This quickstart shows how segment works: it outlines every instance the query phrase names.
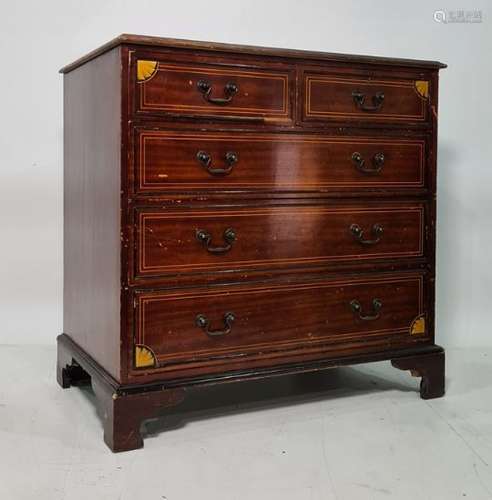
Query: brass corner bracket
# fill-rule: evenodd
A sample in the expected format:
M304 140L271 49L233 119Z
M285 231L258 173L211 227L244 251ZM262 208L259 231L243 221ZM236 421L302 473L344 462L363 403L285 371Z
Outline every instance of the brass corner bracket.
M135 364L135 368L153 368L157 366L157 360L154 352L148 347L142 344L137 344L135 347L134 360Z
M410 328L410 334L413 335L422 335L426 333L426 326L425 317L424 315L420 315L412 321Z
M137 60L137 82L143 82L148 80L154 76L157 70L158 64L156 61L144 60Z
M414 82L416 93L417 91L418 95L424 99L427 99L429 96L429 81L421 80L417 80Z

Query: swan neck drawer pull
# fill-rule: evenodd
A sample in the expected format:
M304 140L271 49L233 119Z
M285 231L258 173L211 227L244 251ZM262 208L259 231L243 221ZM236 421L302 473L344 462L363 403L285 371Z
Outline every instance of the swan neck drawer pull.
M220 330L210 330L210 321L206 316L202 314L198 314L195 319L195 324L200 328L208 335L212 337L227 335L231 332L233 322L235 321L235 314L231 312L228 312L223 315L224 329Z
M375 154L372 158L372 167L366 166L365 163L366 163L361 153L355 151L352 155L352 160L355 165L359 171L365 174L376 174L380 173L383 167L385 161L385 157L384 153L380 152Z
M355 299L350 302L350 306L352 311L360 320L367 321L371 321L379 319L380 315L380 311L383 305L380 299L374 298L372 302L372 312L368 315L363 314L362 307L359 301Z
M364 245L373 245L379 243L382 235L384 231L381 224L376 223L372 227L372 231L373 239L364 239L364 230L357 224L352 224L350 227L350 231L353 236L355 240Z
M197 88L202 94L204 99L208 102L215 105L226 105L230 103L235 95L240 90L237 84L233 82L228 82L225 86L223 90L225 97L212 97L212 86L209 81L203 80L199 80L197 83Z
M201 150L197 152L196 157L197 161L205 168L210 175L217 176L223 176L227 175L231 173L234 166L238 161L238 153L230 151L226 153L224 159L227 166L226 168L213 168L212 163L212 158L210 154L205 151Z
M222 254L227 252L231 250L233 242L236 240L236 231L232 228L227 228L223 234L223 238L226 244L227 245L221 246L212 246L212 237L210 233L204 229L200 229L196 231L196 239L205 246L208 252L215 254Z
M366 100L366 95L359 91L352 91L352 97L356 107L365 112L375 112L379 111L382 107L384 100L384 92L380 91L372 96L372 105L365 104Z

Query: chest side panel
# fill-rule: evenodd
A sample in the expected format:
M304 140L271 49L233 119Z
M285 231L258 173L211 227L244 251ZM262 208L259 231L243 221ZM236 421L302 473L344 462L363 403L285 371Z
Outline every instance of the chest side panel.
M115 378L120 379L120 187L121 113L120 49L116 48L64 75L64 320L64 332L69 336Z

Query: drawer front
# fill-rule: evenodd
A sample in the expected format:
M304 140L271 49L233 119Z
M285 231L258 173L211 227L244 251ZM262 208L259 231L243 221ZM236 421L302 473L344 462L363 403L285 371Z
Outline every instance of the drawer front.
M428 118L429 82L421 80L402 80L386 78L378 78L346 77L334 74L304 74L304 110L303 115L305 120L328 120L370 122L425 122Z
M145 192L167 189L228 189L277 190L351 189L404 188L422 188L424 184L425 141L421 140L328 137L324 136L289 134L234 134L222 132L179 132L144 130L135 131L136 191Z
M179 64L156 61L138 60L136 65L137 79L137 112L166 113L176 115L201 116L218 116L232 118L252 118L290 121L292 110L289 87L290 73L286 71L251 69L241 69L230 67L187 63Z
M178 364L209 362L275 352L280 356L287 351L315 349L322 346L384 338L386 348L392 343L424 340L428 335L425 327L424 300L424 280L422 274L390 277L352 278L292 284L270 284L212 289L196 289L192 291L137 293L134 368L150 368L171 369Z
M142 210L137 212L138 242L136 276L154 276L171 273L269 268L296 264L327 263L333 261L423 256L424 206L420 203L402 203L383 208L361 206L339 207L313 207L307 206L189 210Z

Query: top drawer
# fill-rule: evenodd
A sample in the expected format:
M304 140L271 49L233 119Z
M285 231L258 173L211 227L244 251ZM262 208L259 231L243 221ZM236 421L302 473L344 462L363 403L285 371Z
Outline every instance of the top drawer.
M290 88L291 72L253 68L249 69L230 66L193 63L178 63L138 59L136 65L136 112L140 112L184 116L215 117L265 120L277 122L291 121L292 107L290 100Z
M428 121L429 95L429 81L425 80L400 79L389 77L377 77L373 78L354 75L346 75L334 73L313 73L305 72L303 76L304 99L302 105L304 121L330 121L411 123L421 124Z

